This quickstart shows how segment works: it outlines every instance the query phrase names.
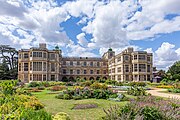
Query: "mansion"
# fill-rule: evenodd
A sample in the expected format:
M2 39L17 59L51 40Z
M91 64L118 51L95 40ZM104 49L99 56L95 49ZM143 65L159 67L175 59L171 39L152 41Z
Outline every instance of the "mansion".
M38 81L61 81L70 80L72 81L77 78L82 79L89 80L108 79L120 81L148 81L152 80L152 69L153 65L152 64L153 58L152 53L148 53L145 51L135 51L130 47L126 49L120 53L116 55L114 51L110 48L101 58L95 57L63 57L60 49L56 46L54 50L49 50L46 48L46 44L41 43L38 47L33 47L29 49L23 49L19 50L18 65L18 79L19 79L25 82Z

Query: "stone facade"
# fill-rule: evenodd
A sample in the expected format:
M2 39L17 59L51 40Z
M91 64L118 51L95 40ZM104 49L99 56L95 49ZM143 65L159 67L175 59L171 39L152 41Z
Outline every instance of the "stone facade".
M129 48L125 50L121 53L115 56L115 52L110 48L101 58L85 57L62 57L61 50L57 47L53 50L49 50L46 48L46 44L41 44L38 48L23 49L19 50L18 69L18 79L19 79L25 82L36 81L52 81L65 80L67 79L72 81L78 78L87 80L110 79L120 81L125 81L123 80L132 81L144 81L152 79L152 53L148 53L144 51L133 51L133 48Z

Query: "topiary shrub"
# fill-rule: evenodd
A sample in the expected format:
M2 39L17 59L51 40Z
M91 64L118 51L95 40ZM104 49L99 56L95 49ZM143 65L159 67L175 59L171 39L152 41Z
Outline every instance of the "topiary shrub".
M60 112L56 114L53 118L53 120L70 120L70 118L68 114L63 112Z

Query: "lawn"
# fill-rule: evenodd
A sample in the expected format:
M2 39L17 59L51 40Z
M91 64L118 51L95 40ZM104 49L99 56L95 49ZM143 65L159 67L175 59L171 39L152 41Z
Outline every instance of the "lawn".
M50 113L53 114L55 114L59 112L64 112L68 114L72 120L95 120L99 119L106 114L103 112L103 108L108 108L112 105L116 105L117 104L121 106L125 105L128 102L117 102L101 99L93 99L75 100L64 100L55 98L56 94L48 94L46 93L49 91L45 90L42 92L32 93L45 105L45 109ZM75 104L87 104L89 103L93 103L98 105L98 107L97 108L85 109L81 109L77 110L71 109L73 108Z

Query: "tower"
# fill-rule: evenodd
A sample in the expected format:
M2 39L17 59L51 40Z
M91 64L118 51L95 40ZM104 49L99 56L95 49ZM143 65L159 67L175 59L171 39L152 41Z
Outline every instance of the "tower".
M107 52L104 53L102 57L106 59L110 59L115 56L115 51L112 50L112 48L109 48Z

